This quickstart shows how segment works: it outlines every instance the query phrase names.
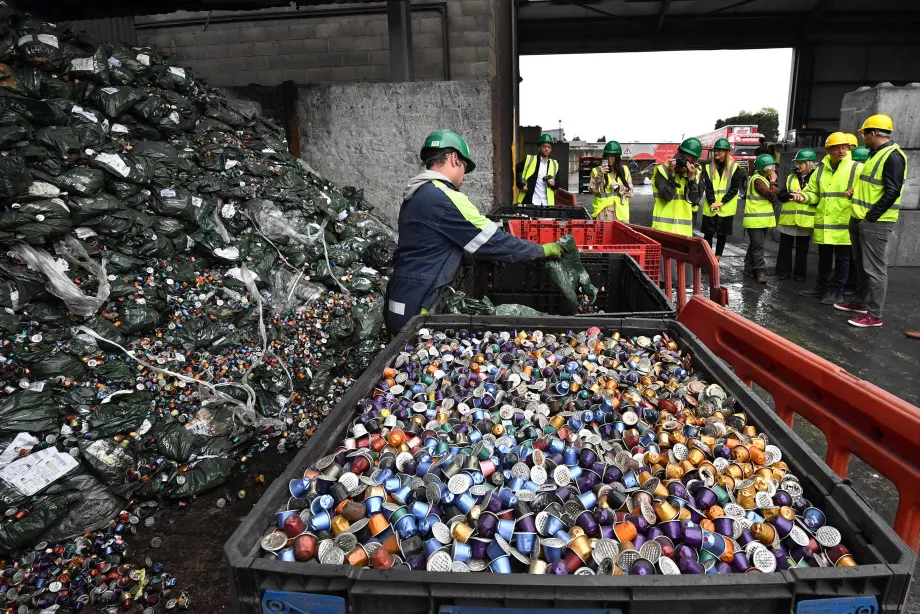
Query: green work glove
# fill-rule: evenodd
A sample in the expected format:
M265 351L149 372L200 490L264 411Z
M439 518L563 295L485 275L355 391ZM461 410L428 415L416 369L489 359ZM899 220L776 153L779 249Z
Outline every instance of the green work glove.
M560 259L564 254L564 250L562 246L557 242L542 244L544 252L544 257L547 259Z

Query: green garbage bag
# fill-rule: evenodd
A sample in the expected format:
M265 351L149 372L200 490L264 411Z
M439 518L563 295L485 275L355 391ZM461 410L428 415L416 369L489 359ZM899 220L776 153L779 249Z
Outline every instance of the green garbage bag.
M60 189L79 196L94 196L104 188L105 174L102 170L82 167L76 167L65 172L49 182L55 185Z
M55 525L67 512L69 507L81 497L78 491L67 491L69 492L41 497L31 508L30 513L26 518L0 527L0 552L8 552L28 544L33 544L42 537L45 531Z
M123 335L135 335L151 331L159 325L160 321L161 315L157 310L145 305L130 304L119 307L119 319L122 324L120 328Z
M44 390L40 392L29 390L23 390L14 394L0 398L0 433L12 433L24 431L32 433L40 433L59 430L63 414L66 408L60 407L55 399L55 395L49 390Z
M173 481L177 486L167 490L166 496L171 499L182 499L202 494L211 490L226 482L232 475L238 463L237 461L231 458L219 457L210 457L198 461L190 470L178 475L184 478L184 484L179 484L175 477Z
M23 159L18 157L11 156L9 157L0 157L0 199L11 199L19 195L26 193L32 181L32 177L25 167L25 163ZM0 99L0 105L4 100Z
M557 241L563 248L564 254L560 260L554 261L548 261L544 263L544 270L552 282L561 292L563 296L563 315L570 315L578 313L578 307L581 302L581 297L585 296L592 305L597 297L598 290L592 283L589 275L582 265L574 238L571 234L566 234Z
M110 436L119 433L137 431L142 424L152 407L154 399L153 393L145 391L138 391L124 394L112 395L107 403L102 403L89 417L90 430L97 438Z

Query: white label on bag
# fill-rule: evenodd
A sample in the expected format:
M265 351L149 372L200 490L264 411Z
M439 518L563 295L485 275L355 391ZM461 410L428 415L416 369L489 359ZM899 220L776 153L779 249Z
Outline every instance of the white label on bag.
M181 121L181 118L177 111L172 111L168 116L168 118L176 124L179 125Z
M277 153L274 149L270 148L267 148L262 150L262 153Z
M108 65L114 67L121 67L121 63L117 58L113 57L109 57L108 60Z
M71 71L82 71L97 72L95 57L91 56L89 57L71 59Z
M150 58L148 54L139 54L136 56L136 60L142 64L146 66L150 66Z
M24 35L18 39L17 44L19 46L21 46L34 40L34 37L31 35Z
M5 466L19 458L19 450L26 448L30 448L39 443L38 439L26 432L20 432L0 455L0 466Z
M130 169L124 161L116 154L111 154L101 153L96 156L95 160L108 166L123 177L127 177L130 173Z
M225 163L225 170L227 170L231 169L239 164L238 160L234 160L230 159L232 160L227 160Z
M203 199L199 197L195 196L194 195L191 199L192 205L196 207L201 207L203 203Z
M71 113L82 116L91 121L98 124L98 119L92 111L88 111L77 105L74 105L71 110Z
M117 123L112 125L111 132L116 133L120 133L127 134L129 131L127 127L121 124Z
M56 448L52 447L34 453L15 461L0 469L0 478L26 496L32 496L78 466L78 461L68 454L62 454Z
M169 70L169 72L184 79L186 76L186 74L183 68L170 66L168 70Z
M46 182L34 181L29 187L28 192L30 196L41 197L54 197L60 195L60 189Z
M118 88L112 87L104 87L106 88L101 88L101 91L105 92L107 94L112 95L117 93L118 92Z
M86 227L78 227L74 231L78 239L86 239L93 236L96 236L97 234L93 229Z
M45 43L56 48L59 48L58 40L56 36L48 34L40 34L36 36L37 40Z
M239 260L239 249L234 246L227 248L218 248L214 250L214 254L222 258L230 260Z
M236 212L236 208L234 202L228 202L221 207L221 215L228 219L233 217Z
M172 189L167 188L165 189L161 189L160 192L160 196L166 198L172 198L176 197L176 191Z

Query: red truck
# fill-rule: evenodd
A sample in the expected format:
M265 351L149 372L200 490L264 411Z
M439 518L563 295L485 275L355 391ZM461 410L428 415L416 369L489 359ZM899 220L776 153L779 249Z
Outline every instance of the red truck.
M719 138L726 138L731 145L731 154L736 161L746 166L749 174L753 169L753 165L762 142L764 135L759 133L756 125L728 125L706 134L699 136L704 151L703 160L711 159L712 147Z

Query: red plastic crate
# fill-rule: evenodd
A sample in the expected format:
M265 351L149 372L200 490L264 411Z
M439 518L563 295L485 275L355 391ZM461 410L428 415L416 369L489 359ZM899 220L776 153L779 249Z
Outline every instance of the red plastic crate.
M658 283L660 278L661 252L660 244L626 225L617 221L602 222L598 221L554 220L507 220L508 232L517 237L543 244L555 241L567 233L572 233L579 251L601 253L624 253L633 257L642 269L654 282Z

